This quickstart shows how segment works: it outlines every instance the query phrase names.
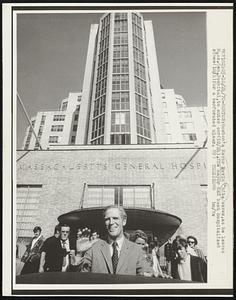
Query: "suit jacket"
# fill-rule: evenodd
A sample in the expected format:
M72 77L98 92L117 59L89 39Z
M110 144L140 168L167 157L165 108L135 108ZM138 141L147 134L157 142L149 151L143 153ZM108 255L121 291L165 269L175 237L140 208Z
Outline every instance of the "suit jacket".
M28 262L32 262L40 259L41 252L41 248L43 244L44 240L42 235L37 241L32 249L31 248L31 244L32 246L33 238L30 244L28 246L21 260L21 261L25 263Z
M207 264L200 258L199 257L190 255L190 261L191 273L192 281L199 282L207 282ZM176 279L180 279L178 272L178 264L176 261L173 266L173 277Z
M62 268L63 262L63 258L65 254L65 249L62 248L60 238L56 238L53 236L46 240L44 246L42 247L42 251L46 253L45 263L44 267L45 271L52 272L60 272ZM75 241L69 238L70 248L70 250L75 250Z
M147 263L140 247L140 246L126 239L124 239L120 254L118 263L116 271L116 274L131 275L143 275L148 269ZM111 255L109 245L105 240L99 240L86 252L83 261L82 272L105 273L113 273L113 269Z

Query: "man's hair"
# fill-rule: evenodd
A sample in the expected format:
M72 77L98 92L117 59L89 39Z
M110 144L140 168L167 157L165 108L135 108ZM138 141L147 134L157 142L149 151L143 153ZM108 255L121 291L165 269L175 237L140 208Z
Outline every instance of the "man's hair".
M196 246L198 243L197 239L193 236L188 236L187 238L187 242L189 239L193 239L195 243Z
M141 230L136 230L134 234L134 241L138 240L137 239L137 238L141 238L147 242L148 238L146 234L146 233Z
M113 209L114 208L119 210L120 214L123 219L127 219L127 215L123 207L124 206L113 205L109 205L111 206L106 207L103 212L103 216L104 218L106 213L109 209Z
M60 232L61 228L61 226L59 224L55 226L54 231L54 235L58 232Z
M34 233L38 231L40 231L41 234L42 230L40 226L35 226L33 230Z
M178 238L180 239L175 240L177 239L174 240L172 246L173 244L173 249L177 254L177 251L183 247L186 249L188 246L187 240L183 238Z

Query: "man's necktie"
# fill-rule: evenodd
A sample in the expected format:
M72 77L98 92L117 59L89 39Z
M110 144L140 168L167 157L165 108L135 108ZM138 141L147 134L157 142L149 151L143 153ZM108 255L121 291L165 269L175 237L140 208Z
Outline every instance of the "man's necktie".
M119 258L118 255L118 251L117 246L118 246L117 242L113 242L112 246L113 248L112 262L113 266L113 273L116 274L116 270L118 263Z
M64 251L63 261L63 265L61 266L65 267L66 265L66 254L67 256L66 247L66 242L62 242L62 247Z

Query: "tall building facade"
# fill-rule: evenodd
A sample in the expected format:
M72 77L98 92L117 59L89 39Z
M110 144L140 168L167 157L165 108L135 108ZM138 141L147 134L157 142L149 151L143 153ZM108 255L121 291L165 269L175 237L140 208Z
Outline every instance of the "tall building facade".
M99 25L93 25L91 28L87 59L83 87L83 92L81 104L81 113L83 116L79 121L79 127L87 129L83 132L78 132L76 139L76 144L144 144L155 143L159 140L162 140L161 135L162 132L161 125L162 108L158 108L161 101L161 91L152 25L150 21L144 21L141 14L128 12L129 13L109 13L102 16Z

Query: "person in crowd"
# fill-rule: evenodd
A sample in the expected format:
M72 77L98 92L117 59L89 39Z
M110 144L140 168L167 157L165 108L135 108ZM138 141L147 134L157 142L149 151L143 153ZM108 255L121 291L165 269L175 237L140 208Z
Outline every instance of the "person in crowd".
M207 264L199 257L193 256L187 252L187 246L188 248L187 240L182 238L177 239L179 240L174 240L173 244L173 248L177 256L176 262L173 267L173 271L172 273L174 278L177 279L193 281L200 282L207 282Z
M58 243L58 239L60 235L60 226L58 225L56 225L54 231L54 235L45 240L41 249L41 254L39 270L40 273L45 272L49 272L60 271L60 267L61 266L57 267L57 261L59 261L57 255L57 253L55 253L55 244Z
M192 249L194 253L191 255L197 256L204 260L206 262L207 262L206 257L203 252L198 246L198 242L196 238L193 236L189 236L187 237L187 241L189 248L191 248Z
M21 275L27 274L30 273L37 273L39 268L40 258L41 252L41 248L43 244L44 240L42 234L42 230L40 226L37 226L33 228L34 236L32 240L28 246L21 260L24 264L24 265L21 271Z
M165 243L164 250L164 254L166 261L167 274L171 276L171 262L173 258L173 252L171 240L170 238L166 244Z
M93 230L91 234L91 235L90 239L92 243L94 243L98 241L99 239L99 235L97 231L95 230Z
M141 230L136 230L134 233L134 243L135 243L141 247L144 259L145 259L146 263L147 266L144 274L145 276L150 277L154 276L153 262L153 258L152 256L149 252L149 246L147 242L148 240L146 233Z
M114 205L106 208L103 215L105 226L107 233L107 239L97 241L85 254L81 272L106 273L129 275L144 275L146 268L146 263L140 246L126 239L124 235L124 227L127 221L127 215L123 207Z
M50 246L50 251L55 254L54 255L54 256L50 263L50 268L47 268L46 272L68 272L73 270L73 266L75 265L75 244L74 240L69 238L70 232L70 226L66 224L62 224L61 226L60 224L60 233L59 237L54 239L52 244ZM41 263L39 268L40 272L44 272L44 270L43 259L39 262Z
M153 263L154 277L168 278L170 277L168 273L168 275L164 274L160 266L159 257L159 248L156 241L151 241L149 245L150 251L150 252L152 256Z

